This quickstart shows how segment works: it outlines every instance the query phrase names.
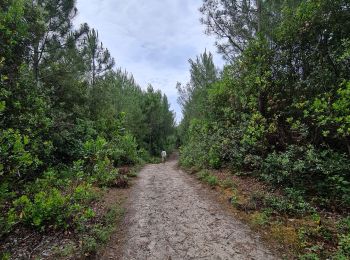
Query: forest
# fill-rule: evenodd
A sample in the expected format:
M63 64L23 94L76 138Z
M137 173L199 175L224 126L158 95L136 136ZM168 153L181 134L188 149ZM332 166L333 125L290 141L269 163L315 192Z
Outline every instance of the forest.
M165 149L169 154L178 148L180 167L211 186L230 194L229 202L254 230L284 245L291 259L350 259L350 0L203 0L199 10L203 27L208 35L215 36L217 50L225 60L224 68L218 68L214 63L213 54L206 50L195 58L189 58L190 81L176 84L183 117L177 126L166 95L152 86L139 86L131 73L118 67L118 57L114 58L99 38L98 28L92 28L86 22L78 28L72 24L78 13L75 0L1 0L0 6L0 258L11 259L11 253L1 246L5 240L9 246L12 237L33 232L42 236L60 231L62 236L73 234L78 242L79 256L89 257L98 251L100 243L106 243L114 231L114 223L120 208L110 208L103 214L98 209L99 199L112 188L124 188L129 186L139 167L147 163L159 163L160 152ZM263 188L242 193L240 183ZM60 253L70 255L70 250L65 251ZM227 179L219 179L226 173Z
M135 81L132 74L115 67L117 63L99 39L98 31L83 23L79 29L73 28L73 20L77 14L76 1L70 0L43 0L37 1L15 0L5 0L0 2L0 212L0 235L3 239L19 225L42 231L57 229L80 229L94 218L95 212L88 206L97 193L95 187L126 186L129 177L118 172L118 167L137 165L151 161L164 149L171 151L175 143L175 132L174 113L170 110L167 97L150 85L144 91Z
M266 222L272 222L274 215L283 215L292 218L300 216L311 216L323 224L297 231L299 243L298 250L304 252L303 259L328 259L332 253L327 253L327 245L332 244L338 251L332 255L334 259L349 259L350 221L348 216L350 207L350 3L346 0L318 0L254 1L204 0L200 11L202 15L201 21L209 35L215 35L217 49L225 58L226 64L221 71L215 67L212 54L206 51L195 59L189 59L191 80L184 84L178 83L177 87L184 116L178 130L181 138L180 165L199 173L199 178L215 185L216 179L202 169L230 169L234 174L252 177L268 185L271 191L280 191L284 198L255 194L250 201L255 203L253 209L262 211L259 216ZM337 215L338 227L327 228L326 212Z

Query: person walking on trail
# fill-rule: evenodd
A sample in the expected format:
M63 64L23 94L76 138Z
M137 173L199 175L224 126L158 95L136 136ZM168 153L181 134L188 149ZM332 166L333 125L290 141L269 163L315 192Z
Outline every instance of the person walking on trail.
M162 162L165 163L166 157L167 156L166 151L162 150L164 151L161 152Z

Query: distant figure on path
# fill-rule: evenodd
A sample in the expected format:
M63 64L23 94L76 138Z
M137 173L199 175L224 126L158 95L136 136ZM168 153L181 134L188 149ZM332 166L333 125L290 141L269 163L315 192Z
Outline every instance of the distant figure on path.
M167 156L166 151L162 150L164 151L161 152L162 162L165 163L166 157Z

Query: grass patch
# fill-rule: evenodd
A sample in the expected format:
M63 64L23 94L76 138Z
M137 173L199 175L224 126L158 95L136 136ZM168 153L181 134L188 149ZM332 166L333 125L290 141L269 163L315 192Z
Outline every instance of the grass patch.
M236 188L236 184L234 182L231 178L227 178L225 179L220 181L220 186L225 189L232 188Z
M255 212L250 216L251 218L252 224L256 226L263 226L269 223L270 217L268 213L266 212Z
M271 226L271 234L270 232L271 237L275 239L277 241L282 244L285 244L294 247L299 245L299 239L297 230L293 227L291 227L283 225L283 223L279 222L273 222Z
M73 243L69 243L65 245L61 248L56 248L55 251L55 255L61 257L66 257L74 254L74 253L76 249L76 247L74 243L72 242Z

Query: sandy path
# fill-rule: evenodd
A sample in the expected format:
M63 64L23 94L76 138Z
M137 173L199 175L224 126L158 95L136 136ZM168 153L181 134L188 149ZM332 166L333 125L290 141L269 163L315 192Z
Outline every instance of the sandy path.
M258 235L250 231L248 227L232 217L223 207L217 204L199 182L175 167L177 162L173 160L164 164L148 165L140 173L137 182L132 189L124 225L124 234L119 242L115 239L116 247L112 244L104 254L103 259L185 259L277 259L259 240Z

